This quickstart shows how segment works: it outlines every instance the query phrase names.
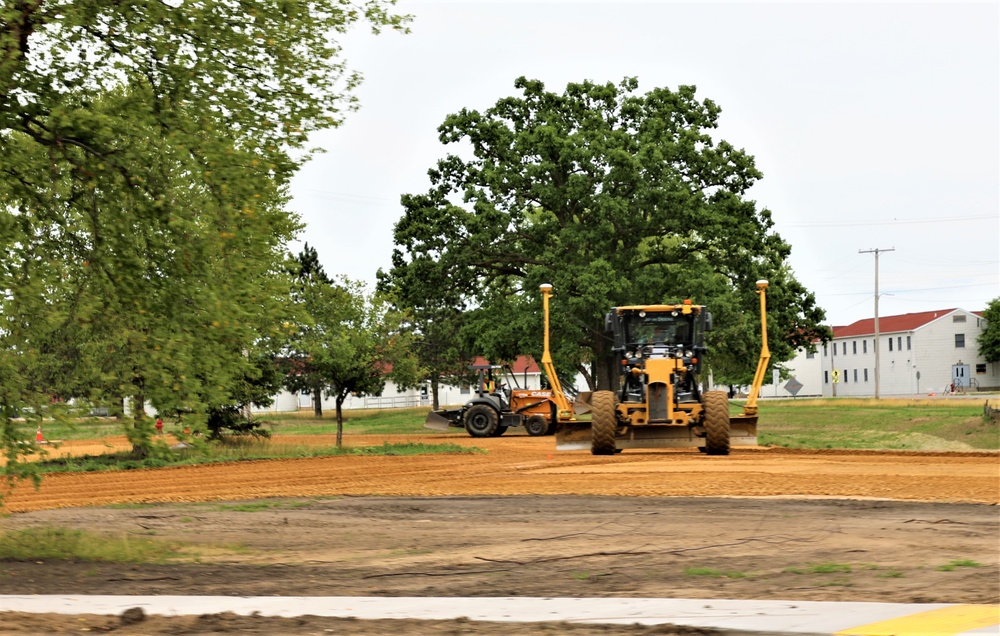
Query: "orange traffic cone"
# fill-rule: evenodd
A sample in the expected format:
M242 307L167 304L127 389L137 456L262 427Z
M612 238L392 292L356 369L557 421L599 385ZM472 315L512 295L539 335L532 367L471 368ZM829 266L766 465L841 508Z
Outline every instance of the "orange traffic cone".
M36 437L35 439L37 443L45 443L44 437L40 426L38 426L36 433Z

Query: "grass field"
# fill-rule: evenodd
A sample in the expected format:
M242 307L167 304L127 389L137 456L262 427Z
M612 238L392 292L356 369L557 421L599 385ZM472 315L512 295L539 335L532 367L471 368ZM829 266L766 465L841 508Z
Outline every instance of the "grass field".
M760 404L759 434L762 444L808 448L893 449L919 449L927 438L978 449L1000 449L1000 431L997 424L983 418L983 399L860 399L762 400ZM344 432L352 434L400 434L429 432L422 426L428 408L345 411ZM319 419L304 411L293 413L269 413L256 416L268 422L267 428L275 435L331 434L336 432L335 414L329 412ZM73 425L46 423L45 434L48 439L91 439L121 434L123 423L112 419L91 419ZM733 401L733 413L739 412L740 403ZM165 432L170 432L172 424L168 422Z
M844 399L766 400L759 403L758 437L762 445L819 449L827 448L902 450L927 450L1000 449L1000 429L997 422L983 417L984 399L879 399Z

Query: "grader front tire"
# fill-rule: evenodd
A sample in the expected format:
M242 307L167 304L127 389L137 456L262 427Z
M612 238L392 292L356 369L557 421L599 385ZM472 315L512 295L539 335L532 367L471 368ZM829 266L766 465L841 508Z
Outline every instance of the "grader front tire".
M612 455L616 453L615 433L617 426L617 401L614 392L608 391L598 391L593 393L591 404L592 408L592 455Z
M706 439L705 452L709 455L728 455L730 451L730 423L728 395L725 391L709 391L704 394L704 407L705 411L704 426L706 433Z

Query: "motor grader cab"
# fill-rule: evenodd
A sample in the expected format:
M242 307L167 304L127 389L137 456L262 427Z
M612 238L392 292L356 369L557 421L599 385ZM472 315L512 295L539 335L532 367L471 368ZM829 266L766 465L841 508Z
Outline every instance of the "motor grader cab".
M552 435L555 431L560 411L558 400L551 389L528 389L518 387L516 376L509 367L498 365L473 365L469 367L477 374L477 395L460 408L431 411L427 417L424 427L435 430L447 430L452 427L463 428L473 437L494 437L502 435L511 427L523 426L526 432L532 436Z
M741 415L730 416L728 394L724 391L701 391L700 377L707 351L704 342L706 332L711 330L711 316L706 307L692 304L690 300L674 305L617 306L606 317L606 330L613 335L612 354L621 374L620 391L595 391L591 397L591 421L573 420L562 421L556 431L557 450L590 449L594 455L610 455L627 448L695 447L710 455L729 455L731 445L755 446L757 442L757 398L770 355L767 347L765 281L758 281L757 287L760 303L763 345L750 395ZM551 293L551 286L542 286L544 299Z

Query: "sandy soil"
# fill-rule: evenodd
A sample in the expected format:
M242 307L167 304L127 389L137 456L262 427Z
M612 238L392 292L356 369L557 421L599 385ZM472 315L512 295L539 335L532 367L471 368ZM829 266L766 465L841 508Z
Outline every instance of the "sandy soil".
M614 458L555 452L552 438L507 437L476 441L463 436L415 435L413 441L449 441L487 449L487 454L408 457L350 457L273 461L115 473L48 476L38 492L23 484L6 498L8 516L0 520L0 530L54 526L183 542L190 557L174 564L137 566L65 562L0 562L0 593L459 596L628 596L980 603L1000 603L1000 461L997 453L887 453L832 451L735 450L730 457L708 457L692 451L628 451ZM121 633L323 633L372 634L395 630L413 634L518 633L513 626L451 621L390 624L309 617L295 620L220 615L198 618L150 618L134 623L119 617L43 617L0 612L0 634L115 630ZM525 627L532 633L600 634L611 627L554 625ZM619 625L613 633L706 634L712 631L637 627L625 633ZM390 437L347 438L350 444L380 444ZM246 506L236 502L266 499L268 505ZM304 439L275 438L275 442L302 443ZM149 506L107 507L142 502Z

